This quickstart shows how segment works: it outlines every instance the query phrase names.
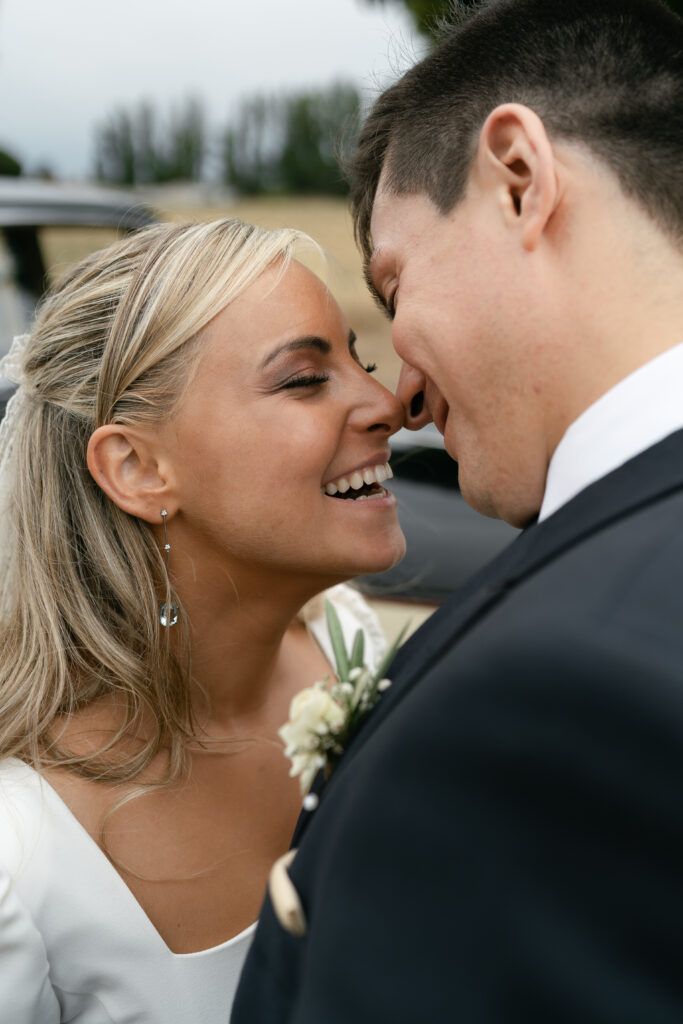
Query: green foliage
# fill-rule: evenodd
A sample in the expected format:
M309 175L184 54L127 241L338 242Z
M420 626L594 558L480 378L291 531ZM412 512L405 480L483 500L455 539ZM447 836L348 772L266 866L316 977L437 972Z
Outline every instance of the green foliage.
M22 172L21 164L10 154L0 149L0 175L11 176L19 176Z
M343 632L336 610L330 601L325 599L326 620L335 659L338 679L342 681L348 681L351 665L346 648Z
M125 111L121 110L112 114L103 125L96 129L96 175L98 179L125 185L135 184L136 179L136 156L133 143L134 132L134 118Z
M360 114L360 95L352 85L336 84L326 89L281 96L258 95L244 100L223 134L220 147L221 171L224 182L246 194L276 193L297 194L346 194L347 185L336 157L336 149L346 128L356 128ZM201 102L191 98L164 121L150 104L142 103L132 111L120 109L108 116L95 130L95 165L97 177L101 180L128 186L144 183L161 183L175 180L196 181L201 179L209 146L209 135Z
M350 85L336 84L327 89L278 97L257 96L243 101L224 138L224 181L245 193L257 194L262 192L346 194L347 188L335 151L346 129L357 125L361 103L357 90Z
M277 171L277 155L282 146L282 126L275 106L263 96L255 96L243 101L233 124L226 130L223 142L223 180L243 193L252 195L276 190L278 186Z
M143 102L132 112L121 109L113 113L96 129L95 148L96 175L101 180L128 186L141 183L157 183L177 180L196 181L201 178L206 151L206 136L205 119L202 104L196 99L188 99L180 107L173 109L166 123L162 123L151 104Z
M189 99L182 107L172 112L168 134L166 151L161 153L165 158L163 173L167 176L157 180L184 180L197 181L201 178L206 149L206 132L205 119L201 103L196 99Z

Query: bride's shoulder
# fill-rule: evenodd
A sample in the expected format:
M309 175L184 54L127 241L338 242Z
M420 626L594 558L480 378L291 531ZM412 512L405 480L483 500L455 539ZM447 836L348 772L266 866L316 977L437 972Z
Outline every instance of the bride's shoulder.
M340 584L322 592L306 604L301 612L301 617L309 629L320 639L326 639L327 630L325 611L325 599L329 600L334 607L339 618L347 645L350 649L356 631L360 628L365 632L365 661L373 667L377 665L387 649L386 637L375 613L361 593L354 587L348 584Z
M44 794L39 774L30 766L15 758L0 759L0 865L10 871L17 869L20 863L38 843L43 824Z
M0 809L17 808L23 806L32 806L40 796L41 784L41 778L36 770L24 762L14 757L0 758Z
M56 864L53 839L43 813L45 798L40 775L28 765L13 757L0 758L0 931L2 938L0 981L0 1007L12 1006L12 1024L26 1024L30 1021L51 1022L61 1020L56 996L49 980L51 973L41 921L41 910L47 904L46 893L52 893L63 862ZM63 916L71 911L71 904L66 900L59 908ZM53 919L59 921L65 918L53 914Z

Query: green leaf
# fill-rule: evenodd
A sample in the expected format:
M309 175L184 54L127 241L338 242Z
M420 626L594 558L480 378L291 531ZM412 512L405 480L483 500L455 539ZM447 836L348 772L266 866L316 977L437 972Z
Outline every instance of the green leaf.
M365 635L363 630L359 628L356 633L354 639L351 656L350 669L358 668L362 668L364 664L364 647Z
M337 676L340 681L349 681L350 664L344 640L342 628L336 611L332 604L326 598L325 603L326 618L328 629L336 662Z

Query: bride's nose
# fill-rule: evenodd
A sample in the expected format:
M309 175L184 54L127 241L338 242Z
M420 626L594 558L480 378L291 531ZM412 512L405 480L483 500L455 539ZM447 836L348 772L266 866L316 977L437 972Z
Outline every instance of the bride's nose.
M392 392L375 379L367 376L365 383L367 391L363 401L358 404L354 410L355 425L359 429L380 433L390 436L400 429L404 423L404 411L400 401Z

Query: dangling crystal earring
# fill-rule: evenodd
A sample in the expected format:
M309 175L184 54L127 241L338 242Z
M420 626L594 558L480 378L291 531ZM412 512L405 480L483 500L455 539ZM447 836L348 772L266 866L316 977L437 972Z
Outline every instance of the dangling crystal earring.
M167 627L172 627L177 623L179 614L178 607L172 603L167 606L166 601L159 606L159 619L162 626ZM164 549L166 569L167 581L170 581L169 573L170 563L170 553L171 547L168 541L166 519L168 514L166 509L162 509L161 512L164 534Z

